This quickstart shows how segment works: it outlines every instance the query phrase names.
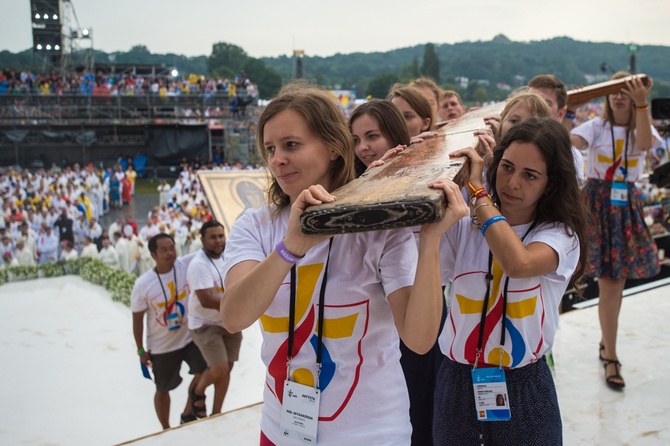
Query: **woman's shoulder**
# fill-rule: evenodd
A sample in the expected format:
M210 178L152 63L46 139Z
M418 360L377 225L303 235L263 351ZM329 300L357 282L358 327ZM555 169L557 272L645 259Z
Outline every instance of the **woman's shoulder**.
M576 243L579 243L577 235L572 231L562 222L544 222L537 225L537 226L530 236L530 241L546 241L550 239L560 243L572 246Z
M272 205L264 205L257 208L249 208L243 211L232 225L231 233L242 231L252 232L256 231L263 232L268 230L272 230L276 227L284 227L287 225L290 208L279 210L277 211Z

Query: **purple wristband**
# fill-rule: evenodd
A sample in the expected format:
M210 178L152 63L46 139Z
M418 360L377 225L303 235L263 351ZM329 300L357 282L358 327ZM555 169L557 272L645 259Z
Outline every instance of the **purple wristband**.
M280 257L285 261L291 264L295 264L299 259L299 257L297 257L287 250L284 243L284 242L283 238L276 246L276 250Z

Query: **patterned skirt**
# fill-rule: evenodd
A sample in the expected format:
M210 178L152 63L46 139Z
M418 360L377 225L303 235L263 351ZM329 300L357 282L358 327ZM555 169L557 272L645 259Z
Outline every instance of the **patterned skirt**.
M614 206L610 204L611 187L612 183L608 181L589 179L584 187L583 193L586 205L591 213L588 226L589 245L587 273L590 277L598 278L627 279L649 278L659 273L660 269L657 247L645 222L641 201L638 192L633 183L628 183L628 206Z

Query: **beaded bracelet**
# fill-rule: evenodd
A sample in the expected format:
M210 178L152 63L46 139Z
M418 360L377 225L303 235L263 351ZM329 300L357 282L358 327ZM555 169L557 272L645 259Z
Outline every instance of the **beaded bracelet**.
M476 205L473 210L471 214L472 214L471 221L473 226L478 228L481 229L476 213L479 208L485 206L489 206L489 203L481 203L477 205Z
M501 215L497 215L490 218L482 225L481 230L482 235L485 236L485 233L489 226L496 222L501 221L506 221L505 217Z
M287 250L284 243L283 238L276 246L276 250L279 256L285 261L291 264L294 264L301 258L296 256Z

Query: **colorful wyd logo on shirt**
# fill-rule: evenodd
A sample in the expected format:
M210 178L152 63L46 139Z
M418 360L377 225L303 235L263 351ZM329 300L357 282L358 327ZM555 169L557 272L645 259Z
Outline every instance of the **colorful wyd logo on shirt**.
M176 307L179 318L183 321L185 310L184 304L182 302L188 295L185 288L178 296L178 300L175 301L175 288L174 281L170 281L167 285L166 293L169 297L167 304L167 310L162 312L157 310L157 320L160 325L167 326L167 315L174 313ZM157 305L158 309L164 309L166 306L165 300L158 300Z
M324 312L322 358L322 365L319 377L319 387L323 395L328 391L328 402L321 401L319 421L332 421L343 411L357 387L363 362L362 349L362 341L367 331L369 316L369 303L367 300L343 305L325 305ZM314 365L309 368L299 368L294 365L291 369L291 380L313 387L316 381L316 359L318 339L318 304L311 301L318 296L320 291L317 285L324 263L300 266L297 270L296 308L293 348L294 364L295 358L300 357L300 363L308 363ZM283 396L283 388L287 370L288 340L288 317L275 317L264 315L259 319L267 337L275 334L284 340L268 366L268 372L274 382L267 381L267 385L281 403ZM346 364L348 368L353 368L352 372L335 374L339 364Z
M628 168L635 168L638 164L638 158L623 160L624 140L622 139L615 139L615 158L613 159L603 154L598 154L598 163L609 165L606 171L605 180L610 181L619 180L623 180L626 176Z
M491 285L491 298L489 299L482 342L484 354L478 363L499 365L502 357L502 366L507 367L514 367L522 361L528 348L521 334L515 325L513 321L532 316L538 309L538 295L540 291L540 284L528 290L516 290L508 289L508 294L505 323L506 331L506 339L505 346L513 348L510 352L497 346L486 353L486 347L494 328L501 327L503 304L503 293L502 286L503 272L496 260L494 258L492 267L493 277ZM467 338L464 352L465 358L470 364L474 364L479 337L481 321L482 306L484 302L483 298L474 299L455 293L461 315L474 315L478 321ZM456 278L456 280L475 281L481 283L481 274L465 274ZM459 285L459 289L480 289L476 286ZM534 351L538 351L542 344L542 335ZM500 339L493 341L499 346Z

